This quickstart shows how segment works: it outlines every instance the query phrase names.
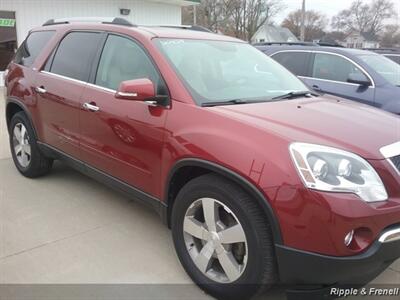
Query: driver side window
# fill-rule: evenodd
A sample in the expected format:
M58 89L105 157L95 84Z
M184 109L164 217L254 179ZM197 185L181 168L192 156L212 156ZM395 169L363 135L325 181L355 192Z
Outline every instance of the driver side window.
M363 72L351 62L339 56L335 55L320 53L316 53L315 56L313 69L313 73L312 77L315 78L335 81L342 82L348 82L349 76L351 74L359 74L364 76Z
M117 90L121 82L128 80L140 79L145 78L150 79L156 86L160 86L161 82L160 75L147 55L140 46L128 38L115 35L109 35L103 50L96 75L95 84L107 88L114 90Z

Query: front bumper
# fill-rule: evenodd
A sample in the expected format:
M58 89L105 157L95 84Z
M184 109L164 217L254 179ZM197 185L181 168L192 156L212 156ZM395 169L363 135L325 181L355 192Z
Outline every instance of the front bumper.
M336 285L364 285L373 279L389 266L392 262L400 257L400 225L395 227L387 228L380 236L367 250L360 254L352 256L341 257L329 256L298 250L280 245L276 245L276 254L278 263L281 282L285 284L300 286L305 285L319 285L323 286Z

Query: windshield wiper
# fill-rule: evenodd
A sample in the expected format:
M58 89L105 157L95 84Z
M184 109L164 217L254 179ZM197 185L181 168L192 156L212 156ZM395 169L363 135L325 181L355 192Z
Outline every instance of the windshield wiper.
M222 101L208 102L202 103L202 107L209 107L216 106L227 105L244 104L248 103L250 102L244 99L233 99L235 100Z
M293 91L286 94L272 98L272 100L290 99L301 97L308 97L315 96L319 96L319 94L314 93L310 91Z
M320 96L319 94L309 91L295 91L270 99L265 98L265 99L252 98L244 99L235 99L226 101L222 101L208 102L202 103L202 107L208 107L226 105L247 104L254 103L267 102L273 100L290 99L300 97L305 97Z

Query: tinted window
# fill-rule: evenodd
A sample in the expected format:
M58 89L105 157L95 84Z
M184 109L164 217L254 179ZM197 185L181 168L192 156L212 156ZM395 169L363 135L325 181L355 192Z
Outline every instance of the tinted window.
M101 35L100 33L80 32L74 32L67 35L61 42L54 57L51 67L50 72L71 78L83 81L87 81L90 73L90 67L97 50L99 41Z
M307 76L307 70L309 53L295 52L281 52L283 53L278 53L272 56L275 60L284 66L288 69L293 73L299 76Z
M159 85L160 79L157 71L149 58L139 45L138 45L130 39L114 35L110 35L107 40L100 61L95 81L95 84L111 89L117 90L121 82L128 80L147 78L151 80L154 84Z
M31 66L36 58L40 53L55 33L54 31L43 31L41 32L35 32L31 33L18 50L15 57L14 61L15 63L29 67Z
M312 77L316 78L336 81L343 82L347 82L350 74L363 74L354 64L347 60L339 56L327 54L317 53L315 57L313 69L313 75Z

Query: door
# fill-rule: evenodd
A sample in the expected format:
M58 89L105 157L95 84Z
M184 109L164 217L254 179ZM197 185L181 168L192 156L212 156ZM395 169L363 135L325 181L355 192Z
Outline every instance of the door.
M42 126L41 130L44 142L73 157L80 158L79 138L79 119L80 97L89 78L91 66L101 38L101 33L93 32L71 32L63 38L55 52L46 64L45 69L38 74L35 85L38 107L42 122Z
M351 61L339 55L327 53L315 53L311 74L311 77L301 77L310 87L319 92L330 94L356 101L365 103L370 105L374 105L375 90L372 84L368 86L348 82L350 77L363 78L370 78L362 70Z
M156 197L159 181L162 151L164 135L164 126L168 110L162 107L153 107L143 102L116 99L115 94L121 82L128 80L146 78L150 79L156 87L159 95L166 95L165 85L153 63L141 46L131 39L123 36L110 34L106 41L96 70L92 76L93 80L84 90L81 102L80 119L82 140L81 144L82 158L87 164L147 193Z

